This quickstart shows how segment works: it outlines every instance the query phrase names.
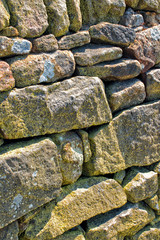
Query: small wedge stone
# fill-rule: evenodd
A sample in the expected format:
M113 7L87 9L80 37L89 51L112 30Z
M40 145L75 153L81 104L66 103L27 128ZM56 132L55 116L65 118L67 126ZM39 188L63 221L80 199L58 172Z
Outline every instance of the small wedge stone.
M159 201L158 196L159 195L155 194L153 196L144 200L153 210L160 211Z
M19 36L19 32L18 31L15 27L11 26L5 28L0 32L0 36L13 37L18 37Z
M58 49L58 45L57 40L53 34L49 34L33 40L32 45L33 45L32 48L32 52L38 53L43 52L47 52L56 51Z
M90 143L88 137L88 133L86 131L82 130L78 130L76 131L78 135L79 135L82 141L83 146L83 150L84 162L88 162L90 159L92 154L90 146Z

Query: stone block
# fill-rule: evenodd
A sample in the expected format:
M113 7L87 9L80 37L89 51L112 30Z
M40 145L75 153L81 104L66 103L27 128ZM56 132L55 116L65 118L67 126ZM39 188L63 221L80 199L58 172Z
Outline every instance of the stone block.
M10 89L14 88L15 84L15 79L13 77L12 72L9 65L5 62L4 61L0 61L0 92L12 90Z

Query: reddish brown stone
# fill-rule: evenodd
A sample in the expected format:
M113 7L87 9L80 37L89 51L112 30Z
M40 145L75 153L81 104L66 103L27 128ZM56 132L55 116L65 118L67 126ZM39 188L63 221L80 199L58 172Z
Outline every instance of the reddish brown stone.
M12 72L9 65L5 62L4 61L0 61L0 92L5 91L7 91L11 89L15 86L15 80L12 75Z

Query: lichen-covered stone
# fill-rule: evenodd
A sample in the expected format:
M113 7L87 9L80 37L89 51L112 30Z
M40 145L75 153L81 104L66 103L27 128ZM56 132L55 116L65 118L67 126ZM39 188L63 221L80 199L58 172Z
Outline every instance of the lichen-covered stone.
M160 46L160 25L159 25L151 28L149 28L136 34L136 38L134 42L135 43L131 43L130 46L125 49L125 54L128 56L134 57L135 58L141 63L142 67L142 72L144 73L156 64L160 62L160 50L159 52Z
M126 236L132 236L134 235L141 229L155 218L155 215L153 211L148 207L142 203L133 204L129 203L126 204L126 205L121 208L102 215L97 216L87 221L87 228L86 239L89 240L97 240L95 239L104 240L114 239L121 240L126 239Z
M138 7L137 6L140 0L125 0L127 6L131 7L132 8Z
M123 188L127 195L127 199L131 202L135 203L143 200L150 197L157 192L158 188L158 180L157 173L156 173L153 171L149 171L145 169L131 168L127 174L123 182Z
M149 198L148 198L144 200L153 210L160 211L159 201L158 196L159 195L155 194L154 195Z
M48 19L49 23L48 32L54 34L56 38L66 34L68 32L70 23L67 11L66 0L44 0L44 4L45 3L48 15Z
M125 11L126 7L125 0L111 0L110 3L111 1L111 6L106 16L105 22L116 23L114 24L119 23L120 19L123 15Z
M4 29L5 27L9 26L10 16L8 7L6 3L6 0L0 0L0 30Z
M146 99L150 101L153 100L160 99L160 68L158 69L149 70L148 72L145 72L147 73L143 76L144 84L145 82L146 92Z
M67 7L67 11L69 16L70 24L69 28L71 29L69 30L76 32L80 30L82 26L82 16L80 8L80 0L66 0Z
M18 221L16 221L12 223L5 227L1 229L0 230L0 239L3 240L19 240L18 236L19 230Z
M62 159L60 162L60 166L62 174L63 180L63 185L70 184L71 184L77 181L77 179L81 176L82 172L83 158L83 149L82 142L80 138L75 132L71 131L69 132L62 133L51 135L52 140L55 142L61 154Z
M109 122L111 120L112 116L105 94L103 82L99 78L93 77L75 77L64 81L45 86L32 86L20 89L16 89L6 93L5 92L0 95L0 138L14 139L61 132L68 131L72 129L80 129Z
M44 209L33 218L34 224L30 223L30 224L26 230L24 236L28 240L47 240L52 239L70 229L78 225L84 221L98 214L106 212L113 209L118 208L122 206L126 203L126 196L122 188L115 180L111 179L107 179L104 177L95 177L89 178L79 179L76 183L63 187L61 194L57 200L57 204L50 205Z
M18 31L15 27L11 26L5 28L0 32L0 36L12 37L16 37L19 36L19 32Z
M91 146L92 156L90 160L86 163L84 163L84 167L83 171L85 175L96 175L103 174L114 173L132 166L143 166L150 165L156 162L160 161L160 155L159 157L160 147L159 139L160 125L159 113L160 111L160 101L159 101L134 107L128 110L122 112L116 115L114 119L109 124L98 127L90 130L89 137L90 142Z
M76 227L70 230L59 236L53 239L56 240L85 240L84 233L83 229L79 226L80 227Z
M120 46L124 47L125 46L129 46L130 43L134 42L135 38L135 33L133 29L117 24L113 24L106 22L104 22L90 27L89 30L91 37L91 41L97 43L106 43Z
M147 10L154 11L160 13L160 1L158 0L139 0L138 5L137 4L136 8L142 10Z
M61 79L72 76L74 72L75 68L75 63L74 58L72 52L68 51L63 51L57 50L56 52L52 53L33 54L26 56L20 56L8 59L8 63L10 64L15 80L16 87L24 87L37 84L39 83L54 82Z
M45 31L48 26L47 15L46 9L43 0L29 0L31 1L25 0L21 1L17 0L7 0L7 2L11 15L11 22L12 26L16 27L18 29L20 37L36 37L42 35Z
M15 79L13 77L12 72L9 65L5 62L4 61L0 61L0 92L7 91L11 90L15 85Z
M39 38L33 40L32 45L33 45L32 48L32 52L38 53L43 52L49 52L54 51L58 49L58 45L57 40L53 34L48 34L50 35L45 35Z
M90 143L88 137L88 133L86 131L82 130L81 131L80 129L76 131L77 133L80 137L82 141L83 147L83 152L84 162L88 162L90 159L92 154L90 146Z
M122 56L122 49L118 47L109 46L103 45L90 44L79 48L76 48L73 52L76 63L81 66L89 66L94 65L98 63L106 61L110 61L121 58Z
M9 56L18 55L28 54L31 50L32 46L31 42L25 39L19 38L9 38L4 36L0 36L0 57L5 57Z
M77 47L82 46L86 44L90 43L90 36L88 31L80 31L80 32L69 35L64 36L60 39L58 43L59 47L59 49L71 49Z
M125 81L121 82L119 81L111 83L110 84L106 86L106 92L108 101L112 111L113 112L117 111L137 105L141 103L145 100L146 95L145 88L144 84L138 79L132 79Z
M136 77L140 74L141 70L141 66L139 62L137 60L125 59L119 59L121 60L116 60L109 63L105 62L90 66L85 67L79 66L76 67L77 74L81 76L95 76L100 78L104 80L104 81L121 80L121 81L124 80L130 79Z
M37 208L45 203L50 201L56 197L59 193L60 188L62 183L62 177L59 166L59 161L57 148L55 144L49 139L37 139L14 144L10 145L1 146L0 149L1 154L0 155L0 196L1 194L0 203L0 229L17 219L24 215L32 210Z

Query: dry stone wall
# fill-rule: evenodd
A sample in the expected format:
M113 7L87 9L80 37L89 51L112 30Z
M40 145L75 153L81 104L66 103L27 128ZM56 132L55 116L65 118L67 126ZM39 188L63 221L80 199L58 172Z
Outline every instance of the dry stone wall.
M154 240L160 240L160 0L154 0L45 0L0 0L0 240Z

